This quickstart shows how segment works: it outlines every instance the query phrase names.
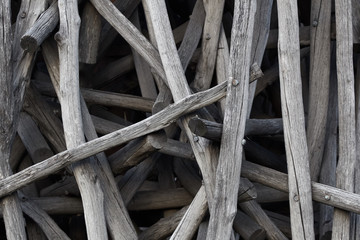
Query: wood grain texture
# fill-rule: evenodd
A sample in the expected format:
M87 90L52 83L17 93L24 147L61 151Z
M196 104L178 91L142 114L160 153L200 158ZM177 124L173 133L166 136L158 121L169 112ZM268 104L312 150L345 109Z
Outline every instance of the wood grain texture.
M102 189L104 192L105 215L109 229L110 235L115 239L129 239L136 238L135 234L136 234L129 217L125 206L116 185L111 169L104 153L97 153L93 166L102 184ZM59 76L58 61L59 61L57 52L48 40L46 42L46 49L44 46L43 52L53 85L58 96L60 95ZM96 139L98 137L92 122L88 109L82 96L80 96L81 109L82 113L82 119L84 126L84 131L85 135L88 140ZM76 187L71 191L79 191ZM70 192L67 187L65 191Z
M58 43L59 53L60 94L59 98L61 105L62 118L66 143L67 149L71 149L85 142L81 112L79 84L79 63L78 48L79 40L80 18L78 14L78 10L77 1L66 1L60 0L58 3L60 19L60 25L59 32L55 34L55 39ZM99 179L92 166L95 162L90 158L72 165L75 177L81 193L84 209L85 221L87 229L87 233L88 239L107 239L107 233L104 209L104 195L100 185Z
M187 82L176 48L171 32L170 22L169 21L167 13L166 7L164 2L160 0L154 1L146 1L149 11L151 20L154 28L154 32L162 63L164 67L167 80L175 103L176 103L181 99L191 94L191 91ZM212 146L211 142L206 139L199 137L195 141L192 133L188 126L189 117L182 118L182 124L190 142L204 178L205 187L207 194L208 203L210 204L213 195L214 183L214 174L217 158L216 149Z
M39 47L55 28L59 21L59 11L57 6L58 4L57 0L54 0L51 4L29 29L23 34L20 41L20 45L24 50L28 52L33 53L38 50Z
M237 210L237 193L240 179L239 177L241 169L241 162L243 151L242 141L244 137L247 112L248 96L251 59L251 45L254 27L256 7L255 1L242 1L241 3L237 1L235 3L230 52L230 59L228 73L228 86L225 110L223 130L220 149L219 162L216 172L216 182L214 200L214 204L210 208L210 222L207 237L211 239L228 239L230 238L233 221Z
M312 200L311 193L311 185L307 143L306 138L303 104L301 89L300 60L299 42L297 2L293 1L278 1L278 11L285 14L278 14L279 28L279 39L278 50L280 77L281 99L281 105L284 127L284 134L287 162L289 177L288 181L290 193L289 194L292 236L293 238L298 239L310 240L315 238L314 233Z
M351 0L335 0L336 29L337 36L336 47L336 61L338 85L339 132L339 154L336 172L336 187L354 192L354 179L356 159L355 108L354 72L353 61L353 39L352 16L352 4ZM349 239L350 235L350 214L336 208L334 212L332 239Z
M194 199L187 210L184 216L175 230L170 239L172 240L179 239L192 239L192 238L201 222L207 210L207 203L206 194L204 186L202 186L199 190Z
M183 115L194 111L218 100L225 96L226 90L226 84L224 83L202 92L191 95L173 104L156 114L148 118L130 126L80 145L80 146L67 150L56 155L2 180L0 180L0 196L5 196L26 185L40 178L48 175L70 164L98 153L147 134L161 129L167 126Z
M329 96L330 66L330 55L331 51L330 44L331 10L331 1L312 1L311 12L311 20L312 26L310 29L310 66L309 107L307 129L307 137L309 154L310 174L312 180L317 181L319 176L325 142L327 115Z
M81 22L79 40L79 61L82 63L91 64L95 64L97 60L97 56L98 52L100 38L101 26L101 16L96 10L91 3L87 2L83 10L81 18Z
M158 51L154 47L139 31L113 4L105 0L91 0L91 2L100 14L117 30L120 34L148 63L162 79L166 79L165 78L164 70L161 63Z
M195 78L193 83L193 87L198 91L204 90L209 88L211 84L213 74L215 67L217 51L221 27L222 18L225 0L212 0L214 1L205 0L203 1L206 14L202 36L201 49L201 53L199 61L197 66Z
M12 174L9 163L11 147L13 141L15 137L18 117L22 103L24 87L19 86L24 83L19 78L19 74L14 72L23 70L27 75L31 69L27 65L20 69L18 64L24 64L25 62L31 65L32 57L27 58L28 61L24 61L17 55L18 51L12 50L17 48L15 43L12 47L13 36L17 41L18 34L22 29L19 21L16 25L16 31L14 36L11 27L11 1L3 0L0 5L0 36L1 40L0 49L0 54L2 57L0 61L0 99L1 103L0 110L0 130L1 134L0 141L0 179L4 178ZM17 239L26 239L25 224L17 194L16 193L1 200L1 204L3 207L3 214L6 230L6 235L9 240ZM41 10L43 2L40 2L38 9L28 1L23 1L20 10L27 11L37 16ZM22 24L27 25L32 23L32 19L25 18ZM13 62L13 60L19 60L19 63Z

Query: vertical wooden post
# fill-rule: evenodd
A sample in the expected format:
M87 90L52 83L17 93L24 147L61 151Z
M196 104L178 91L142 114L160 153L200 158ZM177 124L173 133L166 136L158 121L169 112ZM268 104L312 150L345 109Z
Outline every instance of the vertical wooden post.
M243 154L243 144L247 111L249 84L251 52L251 46L255 19L256 5L256 1L236 1L234 9L234 18L232 30L230 53L230 58L228 72L228 84L224 120L219 159L216 174L216 180L214 202L210 208L210 221L207 238L211 239L230 239L233 221L237 211L237 195L240 178L241 165Z
M290 209L292 238L297 239L311 240L315 238L314 233L313 212L311 190L310 172L308 160L308 152L305 129L305 122L301 88L299 38L297 3L295 0L288 1L281 0L277 2L278 9L279 33L278 53L279 59L280 82L281 94L281 104L284 127L284 135L287 160Z
M317 0L312 1L311 12L310 49L310 84L309 89L310 93L309 98L309 109L307 129L307 137L309 153L310 173L312 181L317 181L320 171L325 141L328 106L329 92L330 68L330 42L331 10L331 1L322 1Z
M12 174L9 163L11 147L15 134L16 127L14 125L14 118L13 114L14 108L13 104L14 100L12 97L12 87L13 67L11 55L12 55L12 40L11 17L10 19L11 11L10 1L6 0L2 0L0 4L0 39L2 39L2 43L0 45L0 55L2 56L0 62L0 117L0 178L6 178ZM26 239L25 224L20 204L16 193L15 193L1 200L1 203L3 207L3 213L6 230L6 235L9 240L22 239Z
M335 0L336 28L336 56L338 87L339 130L339 154L336 172L336 187L352 192L354 191L354 174L356 162L355 107L354 71L353 66L353 40L352 7L351 0ZM339 209L335 209L334 214L332 239L337 239L341 240L350 238L350 213Z
M60 98L63 123L67 148L71 149L85 142L81 112L79 82L79 61L78 52L80 21L78 13L78 4L76 0L60 0L58 3L60 19L60 25L59 32L54 36L58 43L60 64ZM93 168L91 159L87 159L82 162L73 164L73 169L82 197L86 222L88 239L107 239L107 232L104 211L104 195L100 185L99 179Z

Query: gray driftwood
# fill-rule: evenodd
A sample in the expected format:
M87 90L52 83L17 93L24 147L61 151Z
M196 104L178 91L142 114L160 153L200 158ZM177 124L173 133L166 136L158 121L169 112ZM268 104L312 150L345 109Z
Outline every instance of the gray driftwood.
M353 43L352 12L352 5L351 0L335 0L335 6L337 39L336 44L336 62L338 86L339 131L339 151L338 162L336 172L336 187L352 192L354 191L354 181L356 161L356 135L354 130L356 126L355 121L355 98L353 58ZM350 213L335 208L334 213L332 239L349 239L350 235Z

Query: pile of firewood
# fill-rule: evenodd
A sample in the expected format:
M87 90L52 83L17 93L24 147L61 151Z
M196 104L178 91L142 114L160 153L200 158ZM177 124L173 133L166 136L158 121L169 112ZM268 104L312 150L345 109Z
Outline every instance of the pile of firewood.
M0 226L0 239L199 239L360 239L360 153L360 54L360 4L358 0L313 1L277 0L88 0L1 0L0 11L0 188L2 218Z

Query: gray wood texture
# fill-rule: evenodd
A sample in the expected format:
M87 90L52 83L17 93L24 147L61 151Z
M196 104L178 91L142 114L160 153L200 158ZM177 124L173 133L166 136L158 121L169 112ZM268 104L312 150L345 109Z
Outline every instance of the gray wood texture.
M279 14L278 16L279 26L279 45L278 49L281 93L281 105L284 127L284 134L287 162L289 177L288 182L290 191L289 195L292 237L298 239L310 240L315 238L314 232L313 213L311 191L311 185L307 143L306 139L305 124L302 95L300 91L301 87L300 62L298 22L297 2L293 1L278 1L277 5Z
M116 239L121 239L136 238L134 229L131 222L122 199L116 185L111 169L104 153L100 153L96 155L95 162L97 163L93 165L100 180L105 196L105 215L111 236ZM47 60L48 69L50 73L52 82L59 97L60 94L59 77L59 69L57 68L59 59L57 57L57 53L56 49L52 48L50 44L46 44L47 46L46 51L44 51L44 55ZM92 122L91 117L82 96L80 98L85 135L88 140L96 139L98 137ZM77 190L74 186L73 192ZM68 189L64 190L68 192Z
M255 21L256 3L253 1L244 1L240 2L236 1L234 9L234 18L232 31L229 66L228 73L228 86L225 110L223 130L219 158L219 162L216 172L216 180L214 200L214 204L210 208L210 222L207 237L211 239L230 239L233 222L237 209L237 192L240 180L241 162L243 151L243 142L247 112L250 70L251 46Z
M257 239L262 240L266 238L266 234L263 228L261 227L253 220L248 216L242 212L241 211L237 211L237 213L234 219L234 230L239 233L242 238L246 240L255 239Z
M338 86L338 90L339 130L338 162L336 172L336 187L352 192L354 191L354 178L356 162L356 135L354 130L356 126L355 119L355 89L353 59L353 43L352 12L352 4L351 0L335 0L336 29L336 63ZM332 239L350 239L350 213L335 208L334 213Z
M225 96L226 90L226 84L221 84L210 89L199 93L193 94L173 104L156 114L148 118L130 126L109 134L90 141L79 146L55 155L54 156L2 180L0 180L0 196L4 196L40 178L48 175L67 166L73 162L75 162L116 146L142 136L161 129L167 126L183 115L194 111L218 100Z
M196 71L193 87L198 91L204 90L209 88L211 84L216 62L217 51L221 27L222 18L225 0L212 0L214 1L205 0L203 1L205 12L206 12L203 31L202 36L201 48L201 52Z
M87 2L83 10L81 17L81 23L79 37L79 62L89 64L95 64L97 60L97 56L98 52L100 38L101 26L101 16L96 10L91 3Z
M181 220L171 237L170 239L172 240L179 239L192 239L192 238L201 222L207 210L207 203L206 194L204 186L202 186L199 190L194 199L191 203L184 216Z
M78 49L79 39L80 19L78 11L77 1L66 1L60 0L58 3L60 19L60 25L59 32L54 36L58 44L59 54L60 94L59 98L61 105L62 118L66 143L67 149L73 148L85 142L81 112L80 102L79 79L79 62ZM99 179L92 166L95 162L90 158L72 165L72 169L80 190L82 198L88 239L104 239L108 238L106 226L104 208L104 195L100 185Z
M32 53L38 50L39 47L55 28L59 21L59 15L58 4L57 0L54 0L51 4L36 21L22 36L20 42L20 46L26 51Z
M331 51L330 44L331 10L331 1L312 1L311 12L311 22L313 27L310 28L310 61L309 106L307 128L307 136L309 156L310 174L312 180L317 181L320 173L322 159L325 143L326 128L328 109L329 93L330 71L330 55Z
M0 25L2 42L0 46L0 53L2 57L0 64L0 98L1 102L0 113L1 117L0 124L1 133L0 144L0 178L4 178L12 174L10 167L9 161L11 149L11 145L15 137L19 114L21 109L25 86L25 81L31 72L33 59L33 55L27 55L23 57L24 52L17 48L17 41L24 28L32 24L44 8L44 1L40 1L37 7L32 1L23 1L19 10L34 16L26 16L21 19L19 13L18 22L15 27L15 34L13 35L11 24L11 1L1 1L0 9L1 15ZM25 224L17 194L16 193L0 200L3 207L3 214L6 230L7 239L26 239Z

